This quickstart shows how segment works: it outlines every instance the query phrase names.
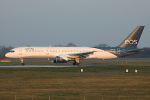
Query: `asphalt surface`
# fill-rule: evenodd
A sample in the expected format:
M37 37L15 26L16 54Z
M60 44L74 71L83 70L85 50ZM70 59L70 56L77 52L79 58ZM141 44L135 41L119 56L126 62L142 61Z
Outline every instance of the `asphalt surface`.
M3 66L4 65L0 66L0 68L34 68L47 67L89 67L92 66L90 67L95 66L109 66L107 65L7 65Z

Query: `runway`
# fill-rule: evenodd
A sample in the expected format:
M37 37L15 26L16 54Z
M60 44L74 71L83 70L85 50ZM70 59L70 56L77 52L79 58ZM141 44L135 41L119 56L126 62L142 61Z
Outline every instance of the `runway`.
M3 66L4 65L0 66L0 68L35 68L48 67L88 67L101 66L110 66L108 65L7 65Z

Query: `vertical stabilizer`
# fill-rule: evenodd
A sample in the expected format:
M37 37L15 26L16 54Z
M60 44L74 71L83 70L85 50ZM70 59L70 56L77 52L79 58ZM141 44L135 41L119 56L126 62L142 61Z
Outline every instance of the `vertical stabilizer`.
M137 48L138 43L142 33L145 26L137 26L137 28L124 40L119 46L119 47L124 48Z

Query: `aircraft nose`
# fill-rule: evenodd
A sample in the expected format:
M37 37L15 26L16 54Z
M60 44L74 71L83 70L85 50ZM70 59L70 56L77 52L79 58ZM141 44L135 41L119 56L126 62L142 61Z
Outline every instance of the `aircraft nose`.
M9 55L11 54L7 53L6 52L5 57L9 58L11 56Z

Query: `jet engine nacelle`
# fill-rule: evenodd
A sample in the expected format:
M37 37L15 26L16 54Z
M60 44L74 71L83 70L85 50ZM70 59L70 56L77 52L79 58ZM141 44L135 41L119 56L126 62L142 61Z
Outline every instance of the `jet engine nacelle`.
M65 63L68 62L64 59L58 56L56 56L56 57L53 61L53 63Z
M55 59L54 58L53 63L66 63L67 61L59 59L57 60Z

